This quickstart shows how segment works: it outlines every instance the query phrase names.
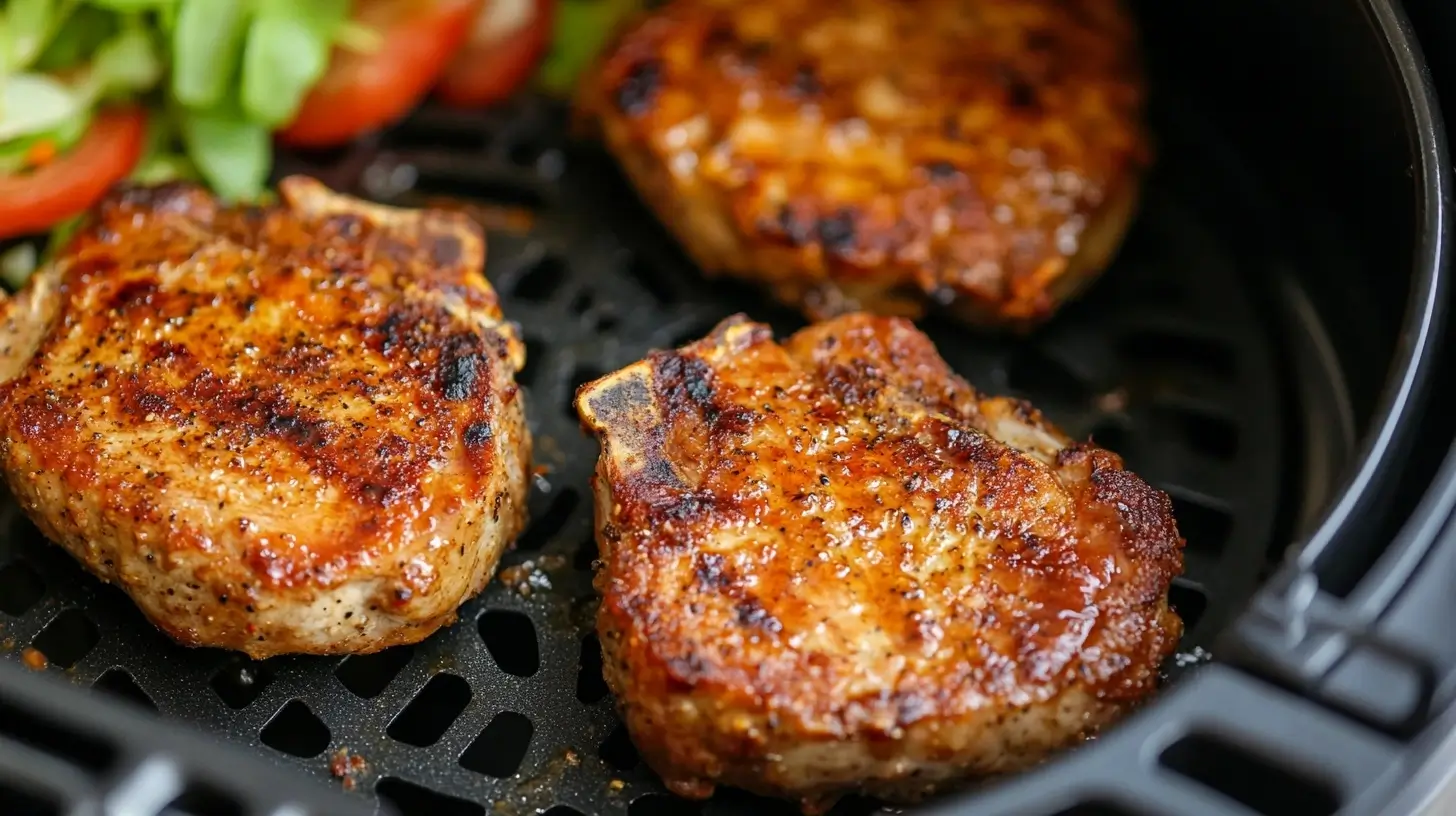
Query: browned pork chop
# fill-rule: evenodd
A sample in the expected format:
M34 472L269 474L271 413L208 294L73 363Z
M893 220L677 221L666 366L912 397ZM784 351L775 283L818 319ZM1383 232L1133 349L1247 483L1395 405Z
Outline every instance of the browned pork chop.
M1119 0L675 0L628 28L583 87L581 107L645 198L704 270L752 279L815 319L858 309L915 317L932 302L976 323L1026 327L1044 319L1108 266L1135 211L1141 176L1150 158L1135 25Z
M128 592L151 620L182 643L238 649L258 657L286 652L351 653L418 641L453 619L460 603L483 588L505 547L523 527L530 443L514 373L524 364L524 348L482 275L484 244L481 231L462 215L384 208L332 193L314 180L294 177L282 182L282 204L264 208L227 208L198 187L124 188L107 197L72 244L0 308L0 470L30 518L92 571Z
M602 604L598 620L606 675L637 747L675 792L701 798L721 783L822 806L851 789L895 799L914 799L965 777L1021 769L1109 723L1155 689L1159 666L1181 637L1181 622L1167 602L1170 582L1182 569L1182 546L1168 497L1126 470L1115 453L1068 439L1025 402L983 396L949 370L926 337L903 320L852 315L811 326L779 346L767 327L736 317L684 350L661 352L582 388L577 410L604 447L595 477Z

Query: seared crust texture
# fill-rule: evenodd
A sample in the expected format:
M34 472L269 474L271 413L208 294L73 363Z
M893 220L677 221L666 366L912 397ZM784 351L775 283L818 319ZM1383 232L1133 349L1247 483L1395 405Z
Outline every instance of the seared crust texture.
M1110 723L1155 689L1160 665L1177 644L1183 625L1166 600L1172 578L1182 570L1182 546L1167 496L1124 469L1117 455L1088 443L1073 443L1024 402L981 395L947 368L929 340L905 320L854 314L811 326L778 345L767 327L736 316L694 345L650 357L581 388L577 410L604 448L594 480L601 565L596 580L605 673L636 746L676 793L705 798L718 783L800 800L811 811L854 789L892 799L916 799L963 778L1022 769Z
M517 329L503 321L496 296L482 275L485 242L479 229L462 215L386 208L332 193L314 180L298 177L283 180L281 205L228 209L200 188L186 185L120 188L105 200L66 250L0 309L0 470L31 520L90 569L128 592L152 621L183 644L232 648L260 657L281 653L356 653L417 641L454 619L459 603L481 590L522 525L531 445L514 376L525 360Z
M646 200L704 270L752 279L814 320L858 309L915 317L934 303L973 323L1024 328L1044 320L1109 264L1135 211L1140 177L1151 155L1142 119L1143 89L1134 23L1117 0L676 0L627 29L583 89L580 107Z

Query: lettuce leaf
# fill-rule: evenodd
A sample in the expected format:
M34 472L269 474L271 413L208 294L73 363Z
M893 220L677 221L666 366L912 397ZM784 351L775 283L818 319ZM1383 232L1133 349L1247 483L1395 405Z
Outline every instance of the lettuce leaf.
M60 26L76 5L77 0L9 0L0 14L0 77L10 71L19 71L30 67L39 57Z
M326 70L335 33L347 15L348 3L335 0L315 0L309 3L282 1L261 3L249 28L243 56L241 83L241 101L244 112L254 120L272 126L285 124L295 116L309 90L322 76Z
M57 152L63 152L78 143L90 124L90 110L83 110L80 114L65 121L53 129L14 139L0 143L0 175L25 169L27 158L32 148L43 142L49 142Z
M614 33L619 23L645 5L641 0L557 0L551 47L537 75L537 83L550 93L564 95L571 91L580 75L592 62Z
M84 4L66 15L30 69L42 72L50 72L73 68L87 61L101 43L113 36L119 29L119 20L115 14Z
M97 50L91 64L90 80L93 92L101 94L148 91L160 81L164 66L152 34L139 24L124 25L119 35L102 44Z
M7 76L0 85L0 142L37 134L57 128L68 120L81 115L87 107L85 95L44 74L24 73Z
M272 158L270 129L263 124L247 119L230 105L222 105L206 111L182 110L178 118L183 143L201 175L219 196L226 200L253 199L262 191L270 169Z
M239 53L247 30L248 5L241 0L181 0L172 41L173 62L171 88L176 100L188 108L205 109L218 104L223 98L237 73Z

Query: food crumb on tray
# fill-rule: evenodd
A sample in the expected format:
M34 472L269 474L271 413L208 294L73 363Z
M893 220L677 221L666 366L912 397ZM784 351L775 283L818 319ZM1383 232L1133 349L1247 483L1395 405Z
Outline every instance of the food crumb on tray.
M347 747L341 747L332 755L329 766L330 772L335 778L340 779L344 790L353 790L356 785L356 777L363 774L369 767L364 757L356 753L351 754Z
M545 555L533 560L527 560L520 564L502 569L499 573L499 581L524 597L529 597L536 591L546 591L553 588L548 572L563 567L566 559L558 555Z

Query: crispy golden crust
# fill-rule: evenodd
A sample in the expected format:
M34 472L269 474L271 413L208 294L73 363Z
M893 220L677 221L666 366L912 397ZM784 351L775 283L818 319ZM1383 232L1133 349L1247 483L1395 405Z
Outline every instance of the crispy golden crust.
M961 776L1019 769L1108 722L1155 688L1159 664L1175 647L1182 625L1165 600L1171 580L1182 569L1182 545L1167 496L1125 470L1115 453L1067 439L1024 402L981 396L948 369L926 337L903 320L852 315L809 327L778 346L767 328L735 317L683 351L659 353L582 388L576 401L584 423L604 445L595 481L602 567L597 577L605 673L643 757L681 794L704 796L720 783L820 804L851 788L897 798L914 798Z
M1043 319L1109 262L1135 209L1139 175L1148 159L1135 28L1119 0L677 0L627 30L583 90L581 105L645 197L705 270L755 279L814 319L861 308L916 317L929 300L977 323L1027 325Z
M158 625L184 643L235 648L254 653L367 651L419 640L453 618L459 602L484 587L503 548L522 527L530 442L513 376L524 362L524 348L482 275L484 237L465 216L387 209L333 194L311 179L289 178L282 185L284 204L266 208L225 208L198 187L123 188L106 199L67 251L0 312L0 462L12 490L41 529L103 577L127 590Z

